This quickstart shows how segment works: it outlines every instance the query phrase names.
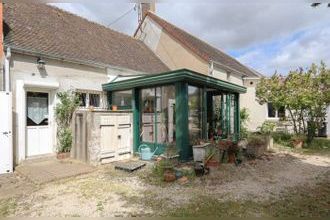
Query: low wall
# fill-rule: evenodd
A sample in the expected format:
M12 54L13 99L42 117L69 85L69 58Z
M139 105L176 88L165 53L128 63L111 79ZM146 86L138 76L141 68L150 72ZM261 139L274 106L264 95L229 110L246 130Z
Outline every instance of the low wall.
M133 154L132 149L132 143L129 143L129 149L125 157L117 155L122 155L120 152L120 142L115 142L117 137L116 129L118 118L124 116L130 120L125 125L132 128L132 112L118 112L103 110L79 110L74 113L72 126L73 132L73 145L71 151L71 157L81 161L89 163L93 165L100 165L98 164L129 158ZM113 130L105 130L110 132L106 133L101 129L107 127ZM128 135L132 136L132 132ZM107 148L107 146L111 146L111 148Z

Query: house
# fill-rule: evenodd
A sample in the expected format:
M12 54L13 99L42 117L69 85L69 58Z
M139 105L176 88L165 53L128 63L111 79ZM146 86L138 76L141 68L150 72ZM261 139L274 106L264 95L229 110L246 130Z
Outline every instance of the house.
M249 110L250 120L247 127L251 130L256 130L266 120L278 120L277 114L273 114L267 105L260 105L256 100L255 94L256 86L262 75L256 71L242 64L222 51L214 47L181 29L161 18L155 14L155 5L146 3L142 8L143 19L135 32L134 37L141 40L172 70L180 68L186 68L223 80L247 87L247 92L241 95L240 104L241 108L245 107Z
M170 69L144 44L138 40L49 5L32 3L5 2L3 6L4 38L4 48L7 66L10 75L9 79L2 77L2 88L12 92L13 126L12 132L13 136L14 160L17 165L27 158L50 154L56 152L56 125L54 117L54 107L57 101L56 95L57 91L72 90L81 95L81 109L87 109L92 106L96 109L107 109L106 96L102 89L102 84L109 82L119 75L133 76L138 75L165 72ZM9 88L4 88L7 82Z
M243 107L248 108L250 115L249 129L254 131L267 119L277 120L282 113L273 109L271 105L259 105L255 99L255 87L262 75L219 50L159 17L149 9L155 9L153 5L141 3L140 12L140 23L133 37L115 31L103 26L49 5L30 3L5 3L3 16L4 56L4 71L0 78L1 89L12 95L8 102L12 102L12 111L8 110L9 125L12 121L13 150L15 165L29 158L55 154L57 142L54 109L58 101L56 95L58 91L72 90L80 96L81 104L75 117L74 144L73 152L77 152L77 146L81 148L85 160L92 163L112 161L115 155L131 154L138 151L141 144L154 146L159 154L169 145L175 145L180 152L181 159L188 160L191 156L191 146L199 139L205 139L216 133L224 138L233 137L237 139L239 132L239 109ZM6 137L2 134L1 141Z

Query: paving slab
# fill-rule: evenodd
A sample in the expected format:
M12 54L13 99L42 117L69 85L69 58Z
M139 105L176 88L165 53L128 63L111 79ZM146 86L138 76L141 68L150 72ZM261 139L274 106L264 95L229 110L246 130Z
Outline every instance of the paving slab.
M138 161L131 160L131 161L118 162L114 162L115 169L123 170L128 172L132 172L141 168L145 166L146 164L146 162Z
M92 166L78 161L70 160L59 160L50 158L46 160L34 160L28 161L16 167L16 171L30 180L34 183L41 184L49 182L79 175L88 173L94 171L96 168Z

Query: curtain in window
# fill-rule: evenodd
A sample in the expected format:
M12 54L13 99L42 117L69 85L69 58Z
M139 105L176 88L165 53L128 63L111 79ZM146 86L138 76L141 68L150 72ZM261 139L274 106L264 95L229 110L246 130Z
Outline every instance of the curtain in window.
M36 96L34 97L28 96L27 99L27 115L28 119L29 119L37 125L41 124L45 119L48 119L48 97L40 97Z

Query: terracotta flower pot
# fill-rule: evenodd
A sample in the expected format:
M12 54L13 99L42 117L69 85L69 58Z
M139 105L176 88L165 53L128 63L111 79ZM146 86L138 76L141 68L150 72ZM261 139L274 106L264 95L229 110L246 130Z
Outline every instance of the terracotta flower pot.
M294 140L293 143L294 148L301 149L303 145L304 141L303 143L303 140Z
M168 170L164 172L164 181L167 182L172 182L176 180L176 177L174 171L170 171Z
M219 162L218 161L214 159L210 159L207 163L207 167L218 167L219 166Z
M230 153L229 155L228 153L228 163L235 163L235 158L236 160L235 155L234 153Z
M70 152L61 152L57 153L57 159L61 160L64 159L71 157L70 156Z
M112 105L112 109L113 111L117 111L118 109L117 105Z

